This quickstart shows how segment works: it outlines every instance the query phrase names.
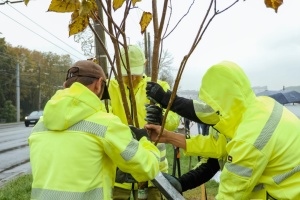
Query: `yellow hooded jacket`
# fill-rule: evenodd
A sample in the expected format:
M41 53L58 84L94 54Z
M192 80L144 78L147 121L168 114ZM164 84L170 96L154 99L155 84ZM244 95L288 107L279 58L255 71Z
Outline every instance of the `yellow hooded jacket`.
M75 199L104 200L112 198L111 194L115 179L116 166L125 172L130 173L137 181L144 181L155 178L159 171L159 150L150 142L144 136L139 142L134 139L128 126L121 122L119 118L112 114L106 113L104 106L97 96L80 83L74 83L71 87L63 90L59 90L47 103L44 110L44 115L34 127L28 140L30 147L30 160L33 178L31 199Z
M225 61L209 68L202 80L202 84L200 89L199 98L209 105L219 115L219 120L214 127L218 131L230 140L225 147L228 155L226 163L221 174L220 181L219 191L216 199L220 200L237 199L266 199L267 194L269 198L280 199L300 199L300 161L299 157L300 153L300 121L295 115L274 100L268 97L256 97L251 87L249 80L241 68L233 62ZM254 191L264 188L263 196L252 196Z
M135 97L137 110L138 120L140 128L143 128L146 123L145 119L146 117L146 113L145 104L150 103L146 95L146 91L147 81L150 81L150 77L143 75L143 79L142 79L134 90ZM118 83L116 79L111 79L109 85L109 92L111 99L111 105L113 114L117 115L121 120L124 124L128 124L123 105L122 100L121 94ZM180 121L180 116L175 113L170 111L168 114L166 121L165 128L172 131L176 130L179 125ZM166 149L165 144L159 143L158 142L157 146L161 153L160 160L160 171L168 173L168 162L166 158ZM130 190L132 185L133 184L127 183L119 184L121 183L115 183L115 186ZM157 83L161 85L166 92L170 88L167 82L158 80ZM127 100L129 104L129 109L131 109L129 90L125 84L125 89ZM149 182L150 186L152 184ZM138 188L135 186L136 190Z

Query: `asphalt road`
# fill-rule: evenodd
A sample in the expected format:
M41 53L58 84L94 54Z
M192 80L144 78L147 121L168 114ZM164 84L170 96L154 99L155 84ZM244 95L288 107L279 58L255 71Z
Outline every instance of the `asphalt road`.
M31 169L29 161L29 148L27 140L29 136L33 126L25 127L24 122L19 122L21 123L0 124L0 187L8 181L17 176L26 173L30 173Z

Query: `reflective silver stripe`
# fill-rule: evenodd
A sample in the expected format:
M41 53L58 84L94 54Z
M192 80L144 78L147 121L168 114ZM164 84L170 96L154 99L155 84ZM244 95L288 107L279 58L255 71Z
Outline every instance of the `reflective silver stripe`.
M164 156L160 158L160 162L162 162L166 160L166 156Z
M212 132L214 133L212 133L215 140L217 141L219 138L219 132L215 131Z
M82 199L89 200L104 200L103 189L104 188L96 188L96 189L85 192L77 192L61 191L45 189L36 188L32 188L31 197L31 199L51 200L56 200L60 199L67 200L84 200Z
M122 158L126 161L129 161L136 153L138 149L139 144L137 140L133 139L132 139L123 152L121 152L121 154Z
M262 150L267 143L271 137L277 126L281 118L283 110L283 106L276 102L275 103L273 110L271 114L262 131L256 140L254 144L254 145L258 150Z
M107 127L103 125L98 124L93 122L82 120L67 129L67 130L74 131L85 132L93 134L97 136L104 137L107 129ZM40 122L36 124L33 129L32 132L38 132L49 131L45 126L43 122Z
M256 185L252 191L253 192L254 192L264 189L264 185L263 184L260 184Z
M86 132L102 137L104 137L107 129L107 126L104 126L93 122L82 120L67 129L69 130L82 132Z
M288 172L278 175L273 177L274 182L277 184L279 184L286 179L298 172L300 172L300 165L296 166L295 168Z
M45 127L43 122L42 121L38 122L34 127L33 126L32 133L36 132L40 132L47 131L49 130Z
M209 105L202 103L201 103L197 101L193 101L194 109L197 114L197 112L206 113L214 113L214 111Z
M228 163L225 164L226 169L231 172L240 176L247 177L251 177L253 170L250 168L249 168L235 164L226 162Z
M163 143L159 143L158 142L157 147L159 150L159 151L163 151L166 150L166 145Z
M222 158L218 160L219 165L221 170L222 171L226 162L227 158L228 157L222 157Z

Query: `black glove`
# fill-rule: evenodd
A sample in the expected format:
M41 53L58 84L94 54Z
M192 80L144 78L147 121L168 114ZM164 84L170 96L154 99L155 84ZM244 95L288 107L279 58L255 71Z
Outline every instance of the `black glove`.
M154 103L159 103L164 108L166 108L169 102L171 95L171 91L165 92L163 88L158 84L154 82L147 82L146 90L147 98L151 101L156 102Z
M182 194L182 188L181 184L177 178L169 174L162 172L163 175L170 183L178 192Z
M160 107L156 105L147 104L145 105L146 109L146 116L145 121L146 121L151 124L162 125L163 114L162 113L162 108L160 108Z
M135 127L131 125L129 125L130 128L132 132L135 139L139 141L144 135L149 141L149 136L146 129L140 129Z
M122 171L118 168L117 169L115 182L120 183L136 183L137 181L133 178L131 174L127 173L126 173Z

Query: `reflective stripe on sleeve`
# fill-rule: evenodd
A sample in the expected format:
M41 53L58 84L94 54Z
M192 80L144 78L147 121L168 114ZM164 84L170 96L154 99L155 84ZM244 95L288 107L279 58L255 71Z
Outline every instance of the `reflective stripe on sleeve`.
M273 177L273 179L276 184L280 184L280 183L294 174L298 172L300 172L300 165L296 166L295 168L288 172L278 175Z
M31 199L41 199L46 200L63 199L68 200L66 199L73 200L80 200L84 199L95 200L104 200L103 188L98 188L85 192L77 192L61 191L45 189L36 188L32 188L31 197Z
M159 150L161 152L165 150L166 150L166 145L163 143L159 143L158 142L157 147Z
M134 139L133 138L127 146L126 149L122 152L121 153L122 158L126 161L129 161L136 153L138 149L139 144L137 140Z
M39 122L33 127L32 132L32 133L37 132L39 132L50 131L45 127L43 122Z
M197 101L193 101L194 109L197 114L197 112L206 113L214 113L214 110L209 106L205 104L201 103Z
M283 106L282 106L277 102L276 101L272 112L269 118L260 134L256 140L254 144L254 145L258 150L262 150L267 143L271 137L277 126L281 118L283 110Z
M67 130L74 131L85 132L93 134L100 137L104 137L107 129L107 127L93 122L82 120L84 121L80 121L67 129ZM32 132L40 132L49 131L45 126L43 122L38 122L34 127Z
M106 134L107 127L93 122L82 120L84 121L81 121L68 128L67 130L73 131L84 132L88 133L93 134L100 137L105 137L105 132ZM129 160L136 154L139 144L136 140L132 139L128 145L125 149L121 154L122 158L127 161ZM33 132L40 132L47 131L49 130L45 127L43 122L40 122L34 127Z
M249 168L239 165L231 163L226 163L225 166L227 170L231 172L240 176L247 177L251 177L253 170L250 168Z
M166 159L166 145L163 143L158 143L156 147L159 149L160 153L160 162L164 162Z
M270 139L278 124L281 118L283 110L283 107L277 102L275 102L274 107L270 116L264 127L254 143L254 145L258 150L262 150ZM253 169L249 168L239 165L231 163L226 163L225 166L227 170L235 174L246 177L251 177Z
M215 140L217 141L219 138L219 133L217 131L213 131L213 133L212 133Z
M259 191L263 189L264 189L264 185L263 184L259 184L257 185L256 185L252 191L253 192Z
M68 128L68 130L75 131L86 132L102 137L104 137L107 129L107 127L93 122L82 120L84 121L81 121Z
M164 156L160 158L160 162L162 162L166 160L166 156Z

